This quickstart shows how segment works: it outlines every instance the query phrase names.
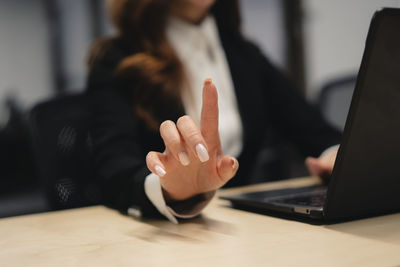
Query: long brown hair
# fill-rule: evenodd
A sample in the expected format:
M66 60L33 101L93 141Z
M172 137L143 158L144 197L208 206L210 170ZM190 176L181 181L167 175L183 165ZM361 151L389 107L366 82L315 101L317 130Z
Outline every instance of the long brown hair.
M104 39L94 44L90 52L89 66L101 56L102 50L106 43L117 39L125 43L131 48L132 54L121 61L114 72L116 79L131 87L133 109L134 115L146 122L150 129L158 129L160 122L160 108L166 104L175 104L182 109L181 96L181 90L185 82L184 70L182 64L166 38L166 24L172 0L112 0L109 4L109 8L111 20L118 32L117 37ZM217 0L211 11L214 15L220 28L235 35L240 36L240 21L238 0Z

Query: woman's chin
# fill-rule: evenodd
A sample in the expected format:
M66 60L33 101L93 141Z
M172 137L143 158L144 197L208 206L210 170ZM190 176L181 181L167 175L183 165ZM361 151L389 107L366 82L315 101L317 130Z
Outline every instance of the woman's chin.
M207 9L211 7L216 1L217 0L185 0L189 3L195 8L198 9Z

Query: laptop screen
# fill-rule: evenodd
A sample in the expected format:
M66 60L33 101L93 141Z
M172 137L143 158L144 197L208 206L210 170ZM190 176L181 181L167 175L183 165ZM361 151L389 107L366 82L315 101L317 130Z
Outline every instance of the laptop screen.
M371 25L354 95L345 128L342 144L334 170L332 182L328 192L327 212L333 215L339 213L343 216L348 216L355 213L371 213L400 208L400 70L400 11L395 9L384 9L376 13Z

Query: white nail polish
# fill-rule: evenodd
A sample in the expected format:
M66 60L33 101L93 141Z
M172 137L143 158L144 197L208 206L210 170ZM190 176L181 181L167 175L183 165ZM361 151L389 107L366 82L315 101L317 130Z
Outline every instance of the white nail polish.
M235 158L231 158L232 162L232 169L235 170L238 166L238 162Z
M198 144L196 147L196 152L198 156L200 161L203 162L205 162L209 160L209 155L206 149L203 144Z
M155 168L156 174L161 177L163 177L166 173L166 172L163 168L158 165L156 165Z
M190 160L188 154L185 152L179 152L178 155L178 157L180 161L183 166L186 166L190 164Z

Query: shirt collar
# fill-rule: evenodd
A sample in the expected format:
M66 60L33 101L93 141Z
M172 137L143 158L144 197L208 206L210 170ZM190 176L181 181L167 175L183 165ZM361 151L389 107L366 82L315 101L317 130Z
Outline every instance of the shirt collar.
M210 49L213 50L220 46L218 37L218 33L216 23L214 18L209 14L200 24L195 25L182 20L176 17L169 17L167 24L167 37L169 41L177 52L179 54L182 56L186 56L193 55L194 52L198 53L202 51L207 53Z

